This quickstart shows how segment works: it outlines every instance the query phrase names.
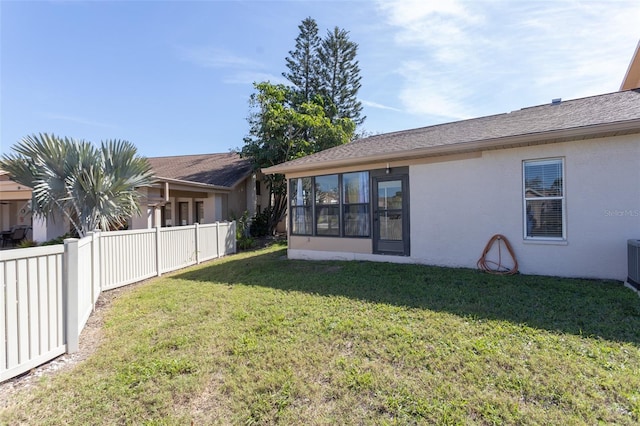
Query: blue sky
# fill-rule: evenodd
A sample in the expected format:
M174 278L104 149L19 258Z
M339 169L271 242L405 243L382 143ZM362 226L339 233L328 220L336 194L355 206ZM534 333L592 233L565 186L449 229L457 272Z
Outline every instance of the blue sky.
M317 21L321 35L336 26L350 31L351 40L358 43L362 85L359 96L367 119L362 128L370 133L395 131L504 112L549 102L554 98L569 99L617 91L640 36L640 2L636 0L566 1L562 0L396 1L16 1L0 0L0 141L3 154L24 135L42 132L92 141L122 139L132 141L144 156L156 156L224 152L241 146L248 131L249 98L255 81L287 82L281 77L289 50L293 49L300 22L309 15Z

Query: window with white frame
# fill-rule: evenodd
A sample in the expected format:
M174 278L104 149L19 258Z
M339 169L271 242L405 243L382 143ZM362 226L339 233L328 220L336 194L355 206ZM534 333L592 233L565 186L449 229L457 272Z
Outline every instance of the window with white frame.
M524 209L524 239L566 239L566 233L564 173L564 162L562 158L555 158L551 159L529 160L523 162L523 187Z

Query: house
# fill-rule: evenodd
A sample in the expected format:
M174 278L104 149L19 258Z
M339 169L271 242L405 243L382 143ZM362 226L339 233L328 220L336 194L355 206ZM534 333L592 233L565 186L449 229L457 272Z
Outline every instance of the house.
M7 172L0 170L0 225L3 235L10 235L10 230L21 227L31 227L31 210L30 206L31 200L31 189L10 180L10 176Z
M252 216L268 204L268 192L261 181L261 174L253 171L250 163L235 153L218 153L214 154L156 157L148 158L156 178L151 187L139 189L143 196L140 216L132 217L129 221L129 229L141 229L159 226L178 226L229 220L242 215L245 210ZM31 189L10 180L10 176L5 172L0 172L0 221L3 231L21 225L34 228L30 237L37 241L46 241L68 232L70 228L68 220L58 215L47 220L32 218L30 209Z
M495 234L505 235L513 247L521 273L570 277L585 277L624 280L627 274L627 239L640 238L640 88L567 101L555 100L547 104L496 115L373 136L264 169L264 173L281 173L286 175L289 190L288 257L295 259L350 259L474 268L488 240Z
M155 176L155 183L149 188L141 188L145 201L142 215L130 219L130 229L136 229L156 227L190 225L196 223L212 223L218 221L229 220L242 215L245 210L252 216L266 204L268 192L261 189L265 185L260 180L260 174L253 171L249 160L240 158L238 153L225 153L156 157L148 158Z
M639 41L629 66L622 83L620 89L621 91L633 89L640 88L640 41Z

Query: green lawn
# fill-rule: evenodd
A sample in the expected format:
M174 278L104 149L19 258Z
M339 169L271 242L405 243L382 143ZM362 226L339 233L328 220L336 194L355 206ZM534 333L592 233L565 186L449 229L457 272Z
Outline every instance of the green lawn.
M69 372L42 381L38 387L20 395L18 404L0 414L0 423L49 424L297 424L635 424L640 423L640 298L619 283L521 276L497 277L471 270L360 262L314 262L286 260L283 247L275 247L238 255L147 282L119 298L106 316L106 341L93 356Z

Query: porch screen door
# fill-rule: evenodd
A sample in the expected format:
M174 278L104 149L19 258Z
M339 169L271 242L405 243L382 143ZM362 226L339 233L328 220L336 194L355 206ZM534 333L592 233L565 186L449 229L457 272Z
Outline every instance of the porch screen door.
M374 224L373 245L374 253L402 255L409 255L408 208L408 176L379 176L373 178L374 190L373 210Z

